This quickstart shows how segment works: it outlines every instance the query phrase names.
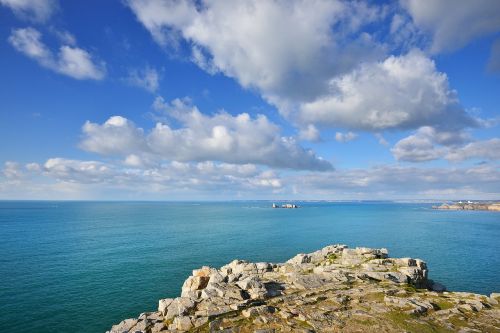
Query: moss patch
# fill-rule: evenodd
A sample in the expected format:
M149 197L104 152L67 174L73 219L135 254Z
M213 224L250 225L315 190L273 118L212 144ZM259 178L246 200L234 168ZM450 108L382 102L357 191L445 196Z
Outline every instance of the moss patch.
M384 293L380 292L375 292L377 293L371 293L365 296L365 299L368 301L373 301L381 303L384 301Z
M415 316L403 312L397 311L392 311L387 314L387 318L398 327L402 329L407 332L416 333L447 333L451 331L443 327L441 327L431 322L423 321L418 320Z
M444 310L449 309L454 307L454 303L451 302L445 299L441 299L433 302L435 304L439 307L439 310Z
M305 321L299 320L300 319L295 319L296 322L299 327L307 329L315 329L310 324Z

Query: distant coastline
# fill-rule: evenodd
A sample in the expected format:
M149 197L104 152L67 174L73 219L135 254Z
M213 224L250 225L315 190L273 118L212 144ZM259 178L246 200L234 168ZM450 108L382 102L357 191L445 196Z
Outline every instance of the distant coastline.
M445 210L472 210L491 211L495 211L500 212L500 202L496 201L497 202L480 202L462 201L451 203L444 203L439 206L433 206L432 209Z

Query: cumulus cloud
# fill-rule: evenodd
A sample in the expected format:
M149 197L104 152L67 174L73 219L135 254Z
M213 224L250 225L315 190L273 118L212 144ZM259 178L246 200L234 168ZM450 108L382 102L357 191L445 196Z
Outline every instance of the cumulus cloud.
M447 131L429 127L422 127L415 133L407 137L400 140L391 150L397 160L412 162L422 162L439 159L444 159L455 162L458 162L470 159L495 160L500 160L500 139L496 138L482 141L474 141L466 131Z
M392 153L397 160L415 162L423 162L438 159L443 157L447 150L443 147L436 147L434 140L435 138L435 129L430 127L423 127L414 134L400 140L396 144L391 150Z
M23 177L23 173L21 168L21 164L11 161L7 161L4 163L4 167L2 171L3 175L8 179L18 179Z
M95 152L104 155L118 155L118 156L130 154L134 152L142 151L147 149L146 140L144 136L144 132L141 128L137 128L132 122L125 118L120 116L113 116L101 125L87 121L83 126L82 130L85 136L84 140L80 143L80 147L85 150Z
M157 91L159 87L160 75L156 69L146 66L145 68L139 69L133 69L129 71L128 75L124 80L131 85L139 87L153 93Z
M236 80L241 86L256 90L298 128L298 139L316 141L321 139L320 129L342 128L348 131L371 131L379 135L387 130L417 129L424 126L438 128L442 131L460 131L480 124L481 120L470 116L461 105L456 91L450 88L447 75L437 69L434 61L415 47L423 47L430 39L433 52L461 47L473 39L498 30L498 4L493 1L482 0L477 4L452 4L450 0L429 4L411 0L401 0L401 6L345 1L321 1L212 1L128 0L127 4L159 45L178 49L181 44L189 50L191 60L201 68L211 74L219 72ZM429 142L429 138L418 137L401 142L393 151L402 160L432 160L442 153L442 149ZM350 140L341 133L337 136L340 141ZM386 56L391 51L403 53L398 55ZM472 27L463 34L460 27ZM373 22L386 22L374 28ZM493 55L489 68L495 68Z
M47 21L58 7L58 2L55 0L0 0L0 4L10 8L17 16L23 18L39 22Z
M77 79L89 79L100 80L104 78L105 74L105 66L103 62L96 62L90 53L80 48L67 45L62 45L57 54L51 51L41 40L41 33L34 28L28 27L13 30L8 40L15 49L32 59L36 61L42 66L64 75Z
M373 200L373 198L390 199L444 199L451 200L466 197L489 199L497 199L500 182L500 169L496 166L485 165L468 168L422 168L393 165L386 165L363 169L337 170L333 172L311 174L305 175L296 180L296 185L304 195L316 198L320 197L353 198Z
M113 172L112 168L104 163L96 161L84 161L72 160L61 158L51 158L46 161L43 166L44 173L58 180L62 180L71 182L86 183L101 183L111 176Z
M474 122L461 108L456 92L450 88L446 74L439 72L433 61L422 52L414 49L426 38L413 21L420 22L420 8L426 7L410 1L404 3L403 8L349 1L211 1L207 0L197 3L193 1L145 0L127 0L128 5L157 42L162 46L183 43L190 49L192 61L209 73L219 72L238 81L241 86L258 90L267 101L276 106L283 115L299 128L299 137L318 137L309 126L365 130L378 132L393 129L415 129L421 126L440 126L453 122L456 127L472 126ZM389 37L381 41L380 35L386 35L385 27L374 28L372 23L390 21ZM402 55L386 56L390 49L404 51ZM452 6L452 13L459 7L476 6L471 4L464 6Z
M392 16L389 28L388 43L390 43L393 49L399 49L408 51L418 46L424 46L429 44L429 37L418 28L414 23L411 17L407 12L397 11Z
M37 163L29 163L25 165L25 167L28 171L37 172L41 170L41 166Z
M299 139L304 140L316 142L314 141L320 141L321 139L320 132L314 125L310 124L304 128L299 130Z
M317 173L318 172L285 173L281 175L275 171L262 169L252 164L241 165L213 162L169 162L155 167L135 168L107 162L74 160L61 158L51 158L30 174L26 166L13 162L5 165L0 177L0 198L46 199L91 198L154 198L159 199L178 198L234 198L241 195L242 198L270 198L359 199L443 199L447 200L466 197L481 199L497 199L500 186L500 168L492 165L483 165L466 168L421 168L391 165ZM10 178L5 177L13 168L22 174Z
M304 122L358 129L376 131L392 129L416 128L423 125L444 124L450 126L461 127L473 125L475 121L461 108L455 91L450 90L446 74L437 71L434 62L418 50L414 50L403 56L391 56L382 62L364 64L352 72L332 79L330 83L330 93L312 102L303 104L299 112L299 117Z
M453 161L461 161L469 159L497 160L500 160L500 138L494 138L488 140L471 142L464 146L459 148L453 149L447 154L446 159Z
M174 161L153 167L143 168L124 166L96 161L86 161L61 158L51 158L45 162L39 172L44 178L51 179L59 183L92 186L98 185L104 188L124 189L130 191L134 191L138 188L145 192L198 191L208 192L216 190L223 192L227 192L244 190L249 191L267 190L271 191L280 190L282 186L280 178L273 171L260 169L252 164L246 164L240 165L207 161L195 163Z
M336 132L335 136L335 140L339 142L345 143L356 139L358 135L356 133L350 132L344 133L340 132Z
M75 46L77 43L76 38L73 34L68 31L64 30L59 30L52 27L51 26L50 30L60 41L61 43L66 45Z
M147 28L155 40L162 46L177 44L181 40L186 41L192 53L192 60L203 69L210 73L221 72L227 76L235 79L244 87L257 89L267 98L278 101L283 98L287 100L300 100L309 99L324 91L327 87L327 81L331 76L348 71L362 60L377 59L383 54L384 47L374 41L371 35L362 31L361 27L381 19L384 14L383 9L360 2L315 0L310 1L203 1L198 4L192 1L146 0L129 0L127 2L139 21Z
M500 2L495 0L460 1L459 3L453 0L427 1L414 0L401 0L400 3L408 12L417 26L432 35L431 52L453 51L464 46L474 39L483 36L500 31Z
M219 161L237 164L255 163L280 168L322 170L332 169L331 164L317 156L310 150L304 149L293 138L280 136L280 128L271 122L263 115L258 115L254 118L245 113L234 116L222 111L211 116L203 114L194 106L178 99L169 104L165 104L161 97L155 100L155 108L162 111L165 117L173 119L180 124L181 128L175 128L165 122L159 122L147 133L125 118L118 116L111 117L103 125L87 122L83 127L84 137L81 143L83 149L105 155L127 156L126 164L139 164L142 158L159 160L192 161Z

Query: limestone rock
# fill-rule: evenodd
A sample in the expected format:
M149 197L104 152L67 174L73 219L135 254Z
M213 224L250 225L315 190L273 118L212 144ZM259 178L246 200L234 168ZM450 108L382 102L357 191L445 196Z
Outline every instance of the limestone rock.
M167 312L167 309L174 299L170 298L166 298L168 299L160 299L159 302L158 311L162 313L164 316Z
M247 318L249 317L256 316L268 313L274 313L275 309L272 307L266 305L262 305L262 306L251 307L251 308L242 311L242 315Z
M133 327L137 324L138 320L136 319L126 319L116 325L112 326L111 330L108 332L113 333L118 333L127 332Z
M287 263L296 265L300 265L306 263L310 263L311 261L311 256L307 254L301 254L303 253L299 254L298 254L294 257L288 260Z
M174 329L181 331L186 331L190 330L193 326L193 324L190 317L188 316L179 316L175 318L172 325Z
M191 309L193 309L195 305L194 301L192 299L184 297L178 297L173 300L169 305L167 309L167 314L166 312L165 317L167 320L173 318L177 316L185 315L189 313Z
M235 260L219 269L204 266L193 271L183 284L180 297L160 299L157 312L144 313L135 319L127 319L112 327L109 333L202 332L328 332L332 331L353 332L401 332L404 327L411 331L460 331L465 332L500 331L500 294L496 293L487 296L464 292L446 292L443 285L428 279L428 266L423 260L411 258L389 258L387 249L374 249L363 247L351 249L344 245L331 245L312 253L296 255L285 263L276 264L263 262L253 263L242 260Z

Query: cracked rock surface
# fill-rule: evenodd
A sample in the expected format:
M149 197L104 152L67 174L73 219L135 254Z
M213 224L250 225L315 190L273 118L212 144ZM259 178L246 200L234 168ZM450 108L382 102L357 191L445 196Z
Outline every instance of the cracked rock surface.
M252 263L241 260L235 260L219 269L205 266L194 271L183 284L180 298L159 300L158 311L143 313L137 318L124 320L110 329L107 333L203 332L389 332L500 332L500 294L494 293L488 296L461 292L447 292L442 285L428 279L428 269L424 260L408 258L389 258L387 249L356 248L350 249L344 245L331 245L312 253L297 255L284 263Z

